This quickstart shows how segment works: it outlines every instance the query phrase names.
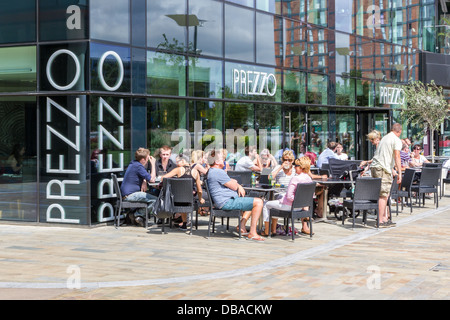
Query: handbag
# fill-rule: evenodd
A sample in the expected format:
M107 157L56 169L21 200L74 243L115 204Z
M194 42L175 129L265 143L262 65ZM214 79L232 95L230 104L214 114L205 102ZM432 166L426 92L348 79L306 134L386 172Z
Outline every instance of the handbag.
M171 218L173 214L174 208L174 202L173 195L171 191L171 187L170 183L169 183L164 186L159 194L155 207L155 213L157 217L162 219L165 218Z

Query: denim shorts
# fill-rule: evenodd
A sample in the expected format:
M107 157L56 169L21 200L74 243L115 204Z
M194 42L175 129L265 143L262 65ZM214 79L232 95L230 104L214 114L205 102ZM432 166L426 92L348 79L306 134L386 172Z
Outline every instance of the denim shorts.
M253 202L254 198L250 197L239 197L237 198L232 198L227 201L221 209L224 210L234 210L251 211L253 207Z

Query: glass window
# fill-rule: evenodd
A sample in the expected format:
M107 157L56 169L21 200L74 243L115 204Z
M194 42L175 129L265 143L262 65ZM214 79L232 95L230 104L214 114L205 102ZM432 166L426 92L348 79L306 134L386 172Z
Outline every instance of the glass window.
M251 65L232 63L225 63L225 98L235 98L253 100L276 101L281 101L281 69L262 67Z
M255 33L254 29L255 27L254 19L255 21L254 11L230 5L225 5L225 54L226 58L255 62L255 51L254 47L255 39Z
M147 0L147 43L150 47L179 52L184 52L186 49L186 34L187 36L186 28L196 25L199 21L193 16L186 17L186 0L167 0L161 1Z
M174 149L172 153L178 153L183 146L184 140L180 142L180 138L175 131L178 129L186 129L186 101L176 100L148 99L148 112L147 119L149 119L147 135L147 141L149 141L152 154L158 150L162 146L167 145L171 147L176 147L179 149ZM189 148L186 144L184 148Z
M186 81L185 60L184 56L173 54L168 54L160 52L149 52L147 54L147 90L149 94L173 95L176 96L186 96Z
M89 11L88 6L84 1L72 0L68 0L64 1L39 1L39 41L63 40L86 39L88 38L88 27Z
M356 102L358 106L364 106L373 107L375 98L374 93L374 89L373 82L369 80L356 80Z
M350 106L354 106L355 104L355 80L348 77L349 76L345 77L336 76L336 89L335 104L337 105Z
M90 1L90 31L92 39L106 40L123 43L130 43L130 10L129 1L125 0L98 0L94 1Z
M285 70L284 73L283 99L283 102L300 103L306 103L306 78L305 73L292 71L288 70Z
M259 104L255 106L255 129L258 135L258 154L264 149L268 149L274 157L275 157L280 149L281 151L281 142L280 135L282 131L282 118L283 114L282 110L282 106L278 105L265 105ZM264 162L264 158L260 160ZM295 124L292 125L295 127Z
M254 7L254 0L227 0L227 1L243 5L249 7Z
M36 98L32 97L0 97L0 144L0 220L37 221L37 140L36 136L37 130L37 115Z
M0 48L0 92L11 92L32 91L36 91L37 86L36 73L36 46L31 46L29 47Z
M189 58L189 96L200 97L222 98L222 90L223 86L222 81L223 65L221 61L195 58Z
M352 33L352 28L353 4L354 0L342 0L340 1L336 1L335 4L335 29L341 31L347 32L348 33Z
M69 44L55 45L42 45L39 47L40 53L40 90L45 91L55 91L53 90L63 91L70 90L83 91L88 88L87 76L85 73L85 67L88 63L86 60L89 55L87 47L87 43L67 43Z
M355 42L354 38L347 34L337 32L335 33L336 51L335 59L336 63L336 74L340 74L344 75L349 76L351 72L355 70L355 58L356 54L354 46ZM356 76L354 73L352 76Z
M342 144L343 148L342 152L347 154L349 160L350 159L355 156L356 147L355 149L356 124L355 123L356 121L354 112L336 110L335 114L336 118L336 126L335 130L337 141Z
M92 43L90 56L91 62L91 89L95 90L115 92L131 92L130 75L131 62L130 59L130 48L106 45L97 43Z
M308 82L307 84L308 88L307 99L307 103L314 104L328 104L328 76L324 75L308 74Z
M29 42L36 41L36 0L22 0L20 1L0 1L0 43L6 43Z
M372 41L368 41L364 38L356 37L357 44L356 45L356 68L361 77L373 79L374 77L374 45Z
M328 49L328 43L327 30L322 28L316 28L312 27L308 29L308 47L306 52L308 69L316 72L320 72L327 73L328 69L328 60L329 56Z
M308 123L309 127L309 136L308 151L314 152L318 157L321 152L326 149L329 137L328 127L329 115L327 110L321 109L315 109L309 111L309 119Z
M277 6L276 3L278 1L274 0L257 0L256 3L256 8L260 10L263 10L268 12L280 14L280 6Z
M220 135L222 140L222 144L224 143L222 134L223 116L222 114L223 106L221 102L204 101L189 101L189 130L193 140L191 143L193 149L196 150L202 148L202 150L213 142L213 138L216 143L220 143L217 139L216 135ZM198 141L194 140L198 138Z
M306 63L307 49L307 39L306 26L300 23L289 19L284 19L284 39L283 47L285 51L284 64L285 67L298 68L302 69L307 67Z
M282 20L271 15L256 13L256 43L257 63L273 65L277 64L281 66L283 58L281 54L282 50Z
M307 0L282 0L282 14L287 17L302 21L305 21L306 13L306 1L309 1Z
M218 56L222 57L223 55L223 7L223 3L213 0L189 0L189 15L196 17L198 22L189 28L189 40L193 45L197 54L205 55Z
M323 26L327 26L327 0L307 0L307 21L314 24Z

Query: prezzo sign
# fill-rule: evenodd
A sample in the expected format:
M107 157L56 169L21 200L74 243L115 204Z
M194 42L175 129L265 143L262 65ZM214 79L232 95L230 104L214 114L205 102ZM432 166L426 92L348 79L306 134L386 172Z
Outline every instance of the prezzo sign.
M80 223L80 219L68 219L64 203L71 203L69 207L76 207L76 201L82 200L76 192L80 193L81 177L86 176L85 170L89 167L81 164L83 144L81 130L82 119L80 97L73 99L66 99L71 105L64 106L56 102L50 97L46 97L46 133L45 137L46 151L46 173L53 178L46 186L46 198L50 204L46 210L46 222L71 223ZM111 153L107 155L107 159L103 159L104 155L99 153L99 162L98 173L120 172L124 170L124 99L112 99L108 100L101 97L97 100L98 110L97 124L98 140L98 148L102 151L105 139L112 143L118 150L119 163L114 167ZM56 51L49 57L46 67L46 76L52 86L59 91L64 91L73 88L78 82L82 73L79 60L75 53L69 50L62 49ZM113 51L107 51L102 56L97 70L101 85L108 91L116 91L122 83L124 75L123 68L123 63L119 55ZM75 63L76 68L69 78L70 83L66 85L57 84L51 75L52 65L58 55L68 55ZM114 86L108 86L103 77L103 70L104 60L111 55L116 61L119 72ZM108 199L116 196L113 191L113 183L111 179L104 179L98 182L97 189L98 199ZM114 214L114 209L110 202L102 202L97 210L99 222L113 220ZM61 121L61 119L52 119L54 109L67 117L67 136L57 130L55 121ZM56 138L68 146L69 154L52 154ZM112 120L118 124L111 133L103 125L105 117L109 117L109 124ZM67 162L73 164L73 168L65 168L65 159L68 155L75 158ZM55 155L60 159L58 167L52 167L52 159ZM110 105L111 100L116 103L114 106ZM109 214L104 215L106 209Z
M391 87L380 86L379 92L379 96L380 100L378 101L382 104L393 105L403 105L405 101L405 97L403 89L399 88Z
M277 89L277 81L275 75L271 73L262 72L247 70L232 69L233 89L233 94L237 94L253 96L275 96Z

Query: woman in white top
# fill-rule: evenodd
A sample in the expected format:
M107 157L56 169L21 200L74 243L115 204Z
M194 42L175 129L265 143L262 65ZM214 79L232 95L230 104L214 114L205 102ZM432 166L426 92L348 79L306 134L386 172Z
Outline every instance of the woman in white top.
M339 158L339 159L344 160L348 160L348 155L345 153L343 153L343 145L340 143L339 142L336 148L336 153Z
M292 152L293 151L287 150L283 152L281 162L282 160L282 164L277 166L271 173L272 179L275 179L275 183L286 186L288 185L290 181L296 174L295 170L293 168L294 156Z
M426 164L427 163L429 162L424 156L419 153L423 150L419 144L415 144L417 145L414 145L412 155L411 153L411 158L410 165L414 167L421 167L425 161Z

